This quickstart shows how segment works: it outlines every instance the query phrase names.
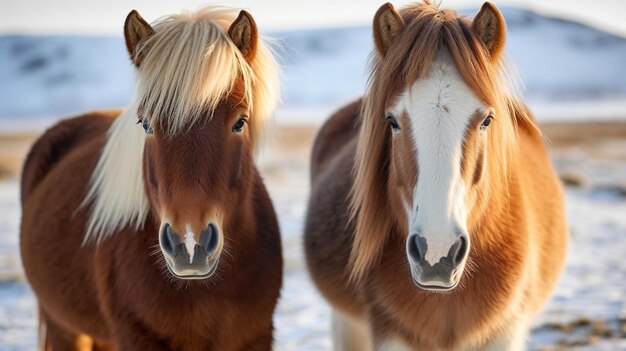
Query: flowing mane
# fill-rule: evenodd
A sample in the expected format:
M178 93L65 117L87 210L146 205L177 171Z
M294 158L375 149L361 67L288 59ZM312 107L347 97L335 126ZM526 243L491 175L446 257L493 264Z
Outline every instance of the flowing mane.
M383 59L374 51L371 56L371 73L361 113L362 125L360 133L354 170L355 178L351 193L351 219L357 225L350 259L351 265L351 278L356 279L362 277L371 265L377 260L389 234L394 231L388 198L388 177L390 134L385 118L385 110L401 91L410 88L415 81L425 77L439 52L447 49L454 64L465 82L484 103L495 108L498 125L490 135L488 146L495 158L501 161L502 167L493 171L501 175L495 178L506 182L507 165L517 146L517 129L519 125L534 126L535 122L517 96L514 81L509 75L502 59L492 57L473 31L471 21L452 10L440 9L426 0L423 4L412 5L401 9L399 13L405 24Z
M117 118L109 130L101 156L92 174L89 191L81 207L91 205L91 215L88 222L84 242L94 241L99 242L126 225L137 229L141 228L149 212L149 204L145 190L142 164L145 135L142 129L136 126L139 110L143 111L145 117L171 135L186 131L197 122L211 117L207 112L212 110L240 84L244 94L243 98L250 108L250 134L254 150L258 150L279 95L277 65L271 53L263 41L259 40L254 58L248 63L228 35L228 27L236 18L238 11L216 7L207 7L198 11L163 17L153 24L155 34L142 44L138 52L143 58L137 74L138 81L134 97L129 107Z

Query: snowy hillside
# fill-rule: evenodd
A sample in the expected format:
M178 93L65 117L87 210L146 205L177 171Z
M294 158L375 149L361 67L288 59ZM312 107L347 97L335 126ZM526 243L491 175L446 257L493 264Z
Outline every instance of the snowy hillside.
M626 38L618 37L574 22L542 16L529 11L506 7L503 11L508 25L507 49L525 85L527 98L546 100L551 99L563 100L626 97ZM306 104L319 105L331 104L361 94L365 86L368 55L372 48L371 29L367 26L355 28L315 30L280 33L276 35L286 46L284 87L286 103L296 105ZM312 81L316 84L305 84Z
M9 36L0 38L0 119L32 117L45 117L73 113L89 109L116 106L124 106L132 93L133 75L124 43L121 38L91 37L64 37Z
M0 36L0 120L15 122L33 118L54 118L90 109L126 105L132 93L132 71L123 41L120 37L40 36ZM536 104L550 107L556 103L576 101L595 102L606 99L621 101L626 99L626 39L609 34L574 22L546 17L518 8L505 8L503 12L509 26L508 49L526 86L526 96ZM279 52L283 66L283 110L327 110L363 93L366 80L366 62L372 46L371 31L368 25L359 27L323 29L270 33L280 44ZM624 104L618 102L612 110L621 110ZM596 111L593 104L589 110ZM475 11L463 11L470 14Z

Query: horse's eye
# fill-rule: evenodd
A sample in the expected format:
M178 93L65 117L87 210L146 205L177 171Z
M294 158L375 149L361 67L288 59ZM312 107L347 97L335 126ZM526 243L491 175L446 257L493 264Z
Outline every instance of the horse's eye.
M147 119L143 118L142 117L141 122L142 126L146 134L153 134L153 130L150 123Z
M240 117L234 125L233 124L232 131L235 133L239 133L243 132L244 128L245 125L247 121L246 117L242 116L243 117Z
M480 128L484 130L485 129L489 126L493 118L491 115L488 115L482 123L480 127Z
M386 119L389 123L393 131L399 131L401 128L395 117L391 114L386 115Z

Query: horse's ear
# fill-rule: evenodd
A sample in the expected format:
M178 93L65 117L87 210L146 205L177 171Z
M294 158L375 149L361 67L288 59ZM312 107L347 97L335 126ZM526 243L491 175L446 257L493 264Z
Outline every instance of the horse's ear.
M486 47L494 61L498 59L504 47L506 34L506 24L503 16L496 6L489 2L485 2L478 13L473 20L472 27L474 32Z
M231 39L243 55L248 61L252 60L255 56L258 38L257 28L254 20L250 14L246 10L241 10L237 18L231 25L228 31L228 33Z
M373 31L375 44L378 51L384 58L392 41L405 27L404 21L391 3L386 3L379 8L374 16L373 25Z
M139 54L135 51L140 43L145 41L155 33L154 29L144 20L136 10L132 10L128 15L125 21L124 28L125 42L132 61L138 67L139 67L145 55Z

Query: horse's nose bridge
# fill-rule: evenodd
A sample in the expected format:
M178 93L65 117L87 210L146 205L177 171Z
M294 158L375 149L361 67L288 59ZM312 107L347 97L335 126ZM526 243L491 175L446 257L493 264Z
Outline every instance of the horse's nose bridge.
M196 241L199 241L199 235L205 229L209 223L218 221L218 215L217 206L204 196L197 194L185 194L175 201L165 203L162 209L162 223L168 222L177 232L184 236L188 233L192 234Z

